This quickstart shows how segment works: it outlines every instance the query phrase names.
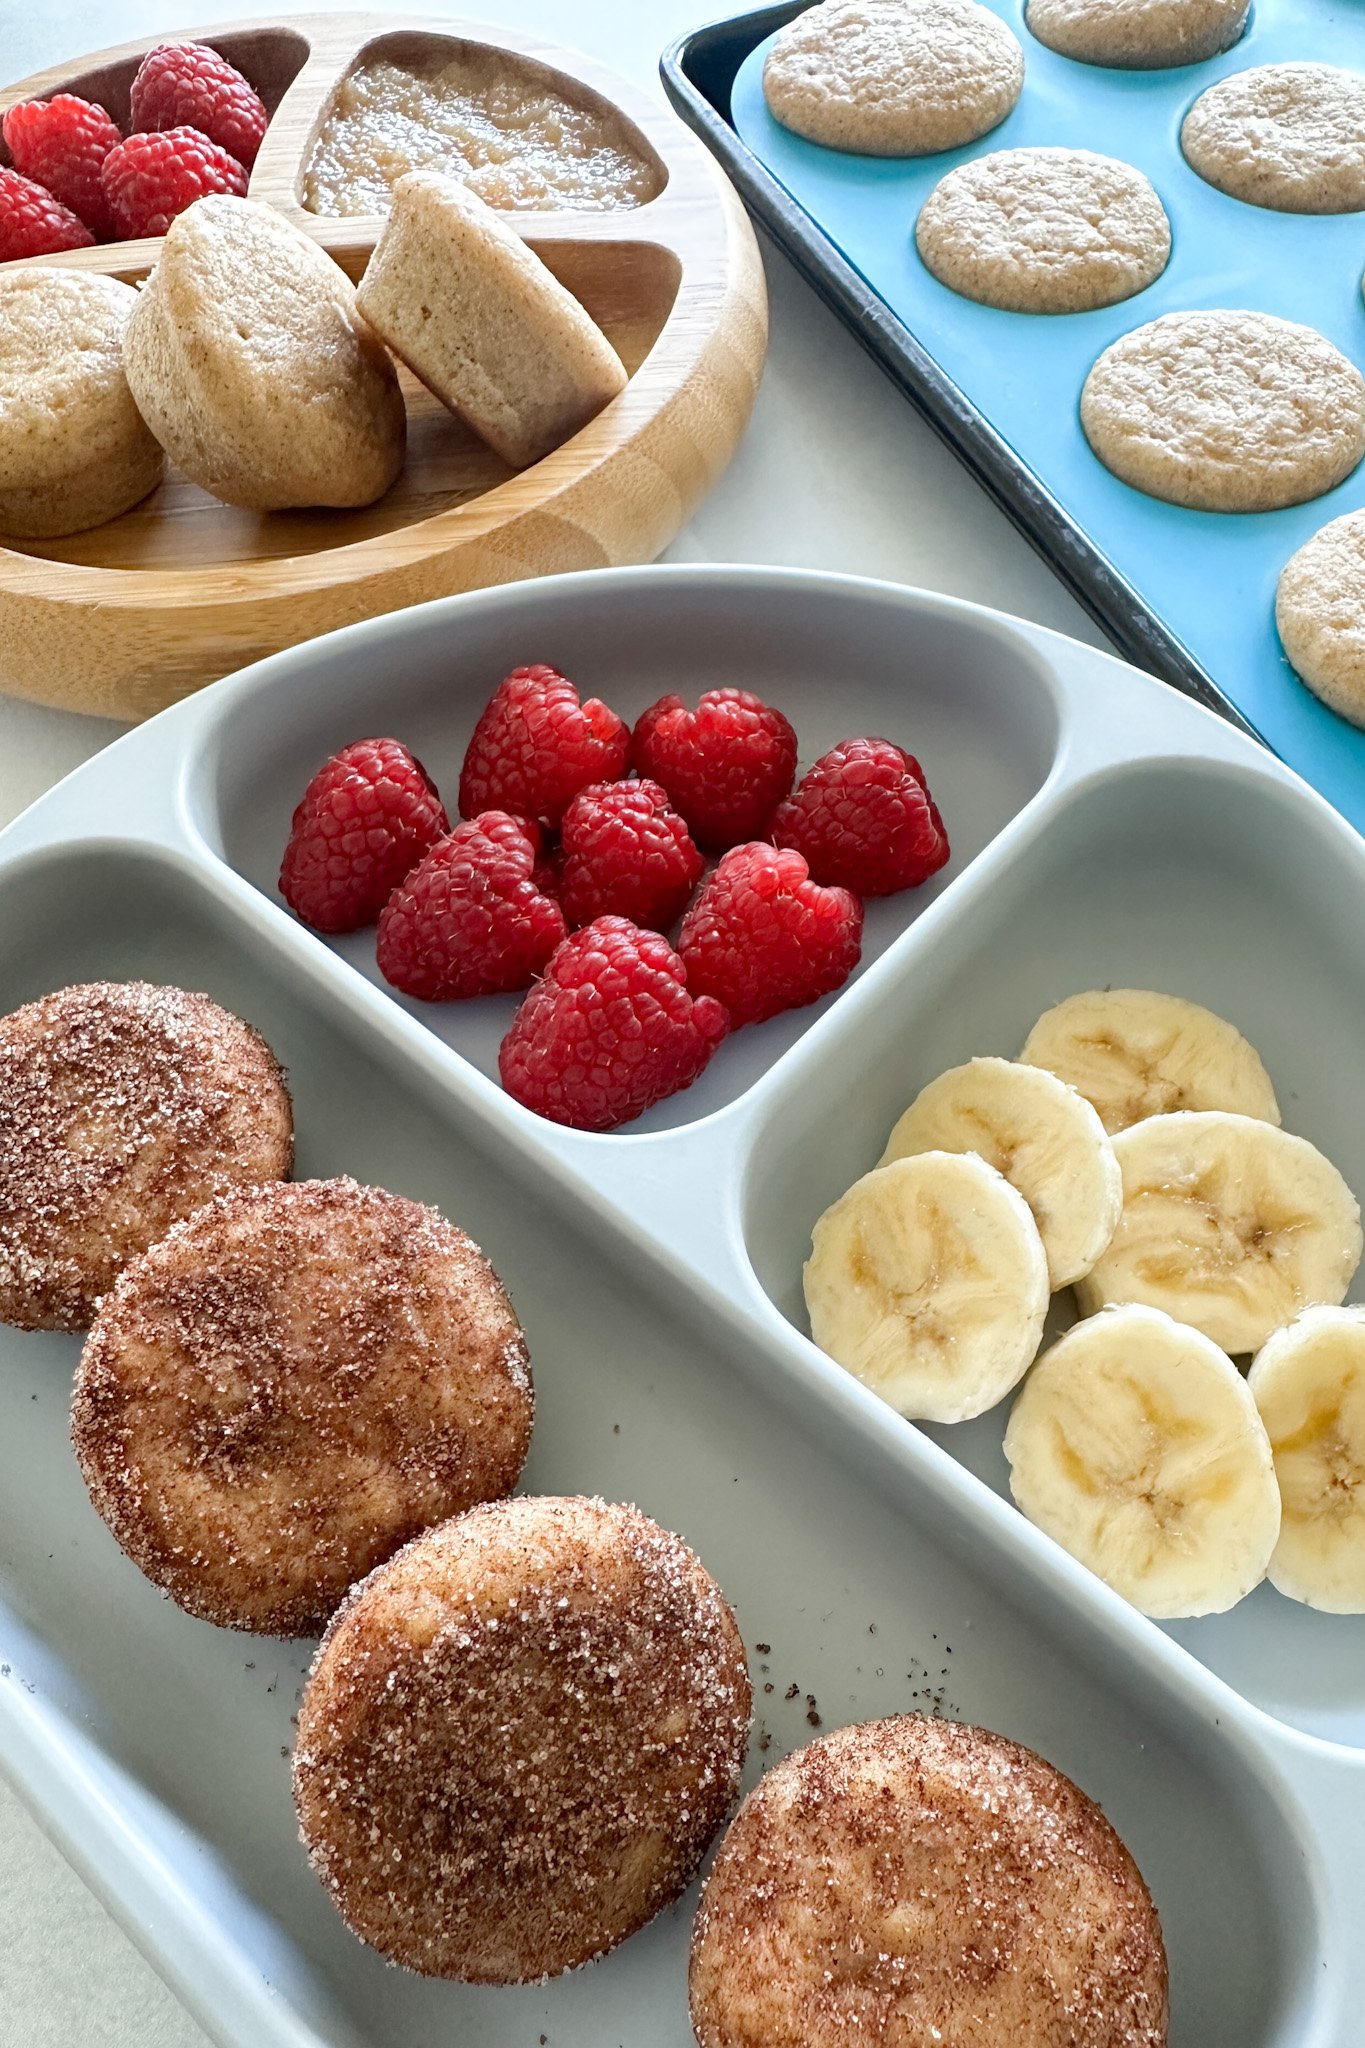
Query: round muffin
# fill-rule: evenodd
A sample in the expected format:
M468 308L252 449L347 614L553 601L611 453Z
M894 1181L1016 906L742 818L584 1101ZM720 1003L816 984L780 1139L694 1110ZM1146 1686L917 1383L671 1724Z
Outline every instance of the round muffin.
M391 1960L425 1974L485 1983L522 1983L574 1968L613 1947L682 1893L738 1792L752 1699L740 1634L723 1595L688 1546L634 1508L583 1498L521 1498L474 1510L416 1540L353 1592L325 1635L300 1709L293 1781L303 1840L341 1915L356 1934Z
M284 1178L293 1166L293 1114L283 1071L258 1032L205 995L138 982L70 986L0 1018L0 1320L27 1329L84 1330L124 1265L200 1206L232 1188Z
M156 438L190 479L226 503L260 511L299 507L349 507L370 504L392 484L404 459L406 415L394 365L356 308L354 288L337 264L303 232L269 206L224 194L200 199L172 221L151 277L139 295L125 334L125 368L133 398Z
M1315 329L1259 312L1218 310L1171 313L1123 335L1100 356L1086 379L1081 398L1081 422L1093 452L1119 479L1152 496L1193 509L1228 512L1268 510L1310 500L1341 484L1365 455L1365 381L1354 365Z
M1251 0L1029 0L1025 16L1026 25L1037 40L1060 54L1080 62L1113 68L1158 69L1202 62L1232 47L1244 33Z
M689 1984L693 2025L700 2048L848 2048L849 2042L966 2044L988 2048L1161 2048L1167 2037L1167 1967L1157 1914L1137 1867L1097 1805L1036 1753L981 1728L902 1715L833 1732L778 1764L743 1802L707 1879L694 1929Z
M148 1578L190 1613L224 1626L289 1637L320 1630L349 1587L422 1529L514 1485L528 1448L534 1404L524 1337L496 1273L470 1239L433 1210L395 1194L342 1178L239 1190L199 1210L128 1267L98 1312L73 1384L72 1440L93 1504L121 1546Z
M1336 713L1365 729L1365 510L1339 516L1319 529L1287 562L1279 577L1276 600L1276 623L1287 658L1303 682Z
M916 224L916 243L925 266L946 286L972 300L1012 312L1065 313L1093 310L1127 298L1149 286L1163 271L1170 256L1171 230L1163 206L1147 178L1133 167L1111 157L1072 148L1030 147L988 153L948 172L927 198Z
M1294 62L1253 67L1224 77L1195 100L1181 127L1181 147L1188 163L1210 185L1243 202L1267 209L1305 214L1334 214L1365 209L1365 74L1320 63Z
M1024 61L1019 42L1001 19L975 0L827 0L796 17L776 34L763 68L763 89L768 109L780 124L811 141L837 150L881 156L920 156L964 145L996 127L1013 110L1023 85Z
M162 474L162 452L134 403L123 366L123 337L138 296L132 287L112 278L60 268L0 267L0 533L33 537L65 535L101 524L127 510L154 489Z

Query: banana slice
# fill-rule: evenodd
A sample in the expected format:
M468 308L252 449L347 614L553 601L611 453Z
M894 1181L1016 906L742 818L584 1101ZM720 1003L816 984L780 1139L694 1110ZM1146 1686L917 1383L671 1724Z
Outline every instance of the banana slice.
M1125 1305L1074 1327L1040 1359L1014 1403L1004 1440L1013 1496L1025 1515L1144 1613L1161 1619L1223 1612L1265 1577L1280 1527L1280 1503L1268 1438L1247 1385L1229 1359L1205 1336L1152 1308Z
M1268 1578L1284 1595L1331 1613L1365 1613L1365 1308L1311 1308L1269 1339L1251 1367L1248 1384L1269 1435L1282 1504L1281 1536L1269 1564Z
M994 1057L981 1057L949 1070L925 1087L895 1125L880 1164L932 1150L976 1153L1005 1177L1027 1201L1045 1246L1052 1289L1068 1286L1088 1272L1111 1239L1122 1209L1122 1179L1113 1149L1094 1108L1070 1086L1045 1070Z
M1077 1284L1076 1299L1083 1315L1110 1303L1143 1302L1195 1327L1231 1354L1253 1351L1308 1304L1342 1302L1362 1256L1360 1208L1341 1174L1313 1145L1264 1121L1220 1111L1181 1112L1150 1118L1113 1138L1123 1178L1124 1209L1113 1239L1091 1272Z
M1072 1085L1095 1106L1107 1131L1114 1134L1143 1119L1180 1110L1225 1110L1280 1124L1280 1112L1270 1080L1257 1052L1233 1025L1201 1006L1174 996L1147 991L1124 989L1090 991L1067 998L1037 1020L1019 1059L1050 1070Z
M817 1222L803 1280L815 1344L907 1416L949 1423L982 1414L1017 1384L1038 1350L1049 1299L1046 1255L1026 1201L1000 1174L978 1157L933 1151L875 1169L852 1186Z

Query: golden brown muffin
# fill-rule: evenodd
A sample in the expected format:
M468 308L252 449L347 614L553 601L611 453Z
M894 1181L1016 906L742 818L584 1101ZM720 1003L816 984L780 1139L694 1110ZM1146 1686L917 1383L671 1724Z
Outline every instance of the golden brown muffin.
M123 1266L194 1210L229 1189L288 1176L293 1156L292 1109L283 1071L259 1033L205 995L138 982L70 986L0 1019L0 1319L23 1328L85 1329Z
M226 1196L199 1211L131 1265L101 1306L75 1376L72 1439L94 1505L122 1547L150 1580L191 1613L224 1626L285 1636L320 1630L350 1586L422 1529L514 1485L528 1450L534 1401L524 1338L496 1273L470 1239L433 1210L390 1192L345 1179L271 1185Z
M912 1715L840 1729L777 1764L751 1793L728 1831L706 1883L694 1930L689 1989L694 2030L702 2048L909 2048L938 2041L955 2048L1163 2048L1167 2027L1167 1966L1157 1915L1138 1868L1097 1806L1041 1756L984 1729Z
M478 1509L419 1538L351 1594L325 1636L300 1711L293 1780L303 1838L337 1908L353 1931L391 1960L426 1974L493 1984L534 1980L578 1966L621 1942L683 1891L737 1793L752 1701L742 1642L725 1597L687 1546L634 1508L581 1498L521 1498Z

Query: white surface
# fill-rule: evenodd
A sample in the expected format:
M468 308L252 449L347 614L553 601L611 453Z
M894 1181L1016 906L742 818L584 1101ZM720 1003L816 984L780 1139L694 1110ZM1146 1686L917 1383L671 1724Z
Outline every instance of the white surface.
M974 598L1103 645L1100 635L1032 552L782 259L766 249L772 304L771 356L752 426L732 468L669 553L674 560L746 560L819 566L878 575ZM206 2048L206 2040L7 1793L0 1790L0 2036L22 2048ZM467 11L575 43L656 92L658 54L678 33L725 11L724 0L555 0L472 0ZM8 78L125 39L266 12L262 5L205 5L193 13L152 0L96 0L40 6L0 0L0 61ZM115 735L117 727L0 699L0 824Z

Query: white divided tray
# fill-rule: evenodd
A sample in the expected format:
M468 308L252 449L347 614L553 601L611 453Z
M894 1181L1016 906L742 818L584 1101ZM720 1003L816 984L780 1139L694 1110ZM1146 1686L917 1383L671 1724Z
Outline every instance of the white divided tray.
M807 1694L825 1726L920 1706L979 1721L1040 1749L1102 1803L1153 1886L1172 1959L1173 2048L1352 2048L1365 2024L1365 1619L1320 1616L1264 1588L1226 1617L1161 1629L1134 1613L1015 1513L1003 1484L1002 1411L955 1430L911 1426L821 1355L804 1334L799 1275L813 1220L874 1159L895 1113L941 1067L978 1052L1016 1053L1037 1012L1071 990L1115 981L1179 991L1233 1017L1265 1056L1290 1127L1317 1141L1365 1195L1365 1121L1357 1108L1365 1022L1365 842L1250 740L1106 655L961 603L848 579L776 571L680 568L596 572L464 596L359 626L273 658L161 716L81 769L0 837L0 1011L76 979L141 976L208 990L261 1028L290 1070L303 1175L353 1174L437 1204L481 1242L506 1280L529 1335L540 1404L526 1487L631 1499L688 1538L735 1602L756 1678L752 1772L809 1738ZM333 947L298 926L272 892L293 801L329 749L371 731L404 737L452 797L472 718L506 668L550 660L630 718L664 690L749 685L790 713L807 759L848 732L884 732L921 756L949 823L955 858L927 890L872 907L864 968L840 996L736 1036L697 1086L620 1135L566 1133L523 1112L489 1078L510 1002L425 1009L393 999L374 975L371 936ZM88 1504L66 1440L75 1339L0 1331L0 1765L218 2042L242 2048L685 2048L690 1896L602 1963L548 1986L498 1991L427 1982L385 1967L347 1934L309 1872L295 1836L286 1757L310 1647L219 1632L161 1601L117 1550Z

